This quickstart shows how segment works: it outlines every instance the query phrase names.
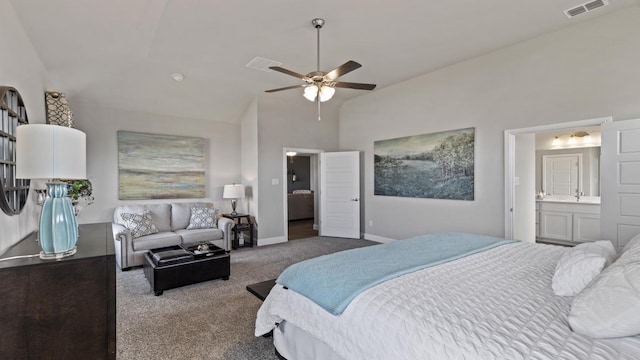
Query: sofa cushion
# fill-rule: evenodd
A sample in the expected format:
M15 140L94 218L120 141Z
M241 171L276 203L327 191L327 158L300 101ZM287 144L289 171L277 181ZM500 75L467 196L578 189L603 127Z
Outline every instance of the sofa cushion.
M191 207L191 215L188 226L187 226L186 230L199 229L210 229L217 228L217 215L219 210L217 209L205 207Z
M186 229L189 224L190 219L191 215L191 207L203 207L212 208L214 204L203 202L190 202L186 203L175 203L171 204L171 231L182 229Z
M149 204L145 205L128 205L117 207L114 212L114 217L113 222L118 224L125 225L120 215L122 213L129 213L142 214L146 209L150 213L155 225L159 232L171 231L170 215L171 207L169 204Z
M125 227L130 231L132 237L136 238L147 235L158 233L158 231L151 216L149 212L145 210L142 214L132 213L122 213L120 214Z
M135 251L148 250L181 244L181 238L178 234L171 232L160 232L155 234L144 236L138 238L134 238L132 242L132 246Z
M222 239L224 235L223 231L219 229L196 229L192 230L177 230L174 232L182 237L183 244L187 245L191 245L195 243L206 242L206 241Z

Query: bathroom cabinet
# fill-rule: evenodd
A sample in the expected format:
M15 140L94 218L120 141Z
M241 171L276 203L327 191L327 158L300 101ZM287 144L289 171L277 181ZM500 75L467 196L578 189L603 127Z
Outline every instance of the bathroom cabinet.
M600 204L592 203L567 202L540 201L537 205L538 211L537 215L538 219L538 232L537 237L539 242L553 242L568 245L575 245L582 242L601 240L600 219Z

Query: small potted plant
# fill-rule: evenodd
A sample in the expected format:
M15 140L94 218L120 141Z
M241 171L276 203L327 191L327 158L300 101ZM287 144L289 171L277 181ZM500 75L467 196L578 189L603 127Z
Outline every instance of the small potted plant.
M85 207L92 204L94 202L94 198L92 195L92 184L90 180L86 179L78 179L76 180L66 180L67 184L67 194L71 199L74 209L76 215Z

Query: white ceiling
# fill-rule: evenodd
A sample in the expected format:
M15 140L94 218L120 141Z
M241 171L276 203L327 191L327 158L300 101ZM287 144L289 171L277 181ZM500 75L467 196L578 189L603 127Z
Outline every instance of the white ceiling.
M364 67L342 77L342 81L376 83L379 89L436 69L611 12L638 5L637 0L610 0L610 5L569 20L562 11L580 4L582 0L542 0L534 1L488 0L429 1L421 0L386 1L382 0L326 0L322 1L280 0L261 1L251 0L121 0L99 1L73 0L10 0L50 77L57 90L66 93L71 103L89 103L129 110L237 123L253 98L267 89L298 84L298 80L280 73L259 71L244 66L257 56L282 62L284 67L302 73L313 71L316 65L316 33L310 22L314 17L323 17L327 22L321 33L321 69L327 71L349 60L360 62ZM337 106L349 98L363 94L360 90L338 89L330 105ZM269 102L269 97L289 98L295 102L305 102L299 89L266 95L262 99ZM179 71L185 75L183 82L175 82L170 75Z

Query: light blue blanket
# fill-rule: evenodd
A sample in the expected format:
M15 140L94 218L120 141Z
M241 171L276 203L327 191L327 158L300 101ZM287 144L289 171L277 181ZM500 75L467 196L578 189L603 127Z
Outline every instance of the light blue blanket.
M339 315L358 294L367 289L383 282L405 274L481 252L513 241L493 237L463 233L435 233L389 243L344 251L307 260L288 267L278 278L276 282L305 296L334 315Z

